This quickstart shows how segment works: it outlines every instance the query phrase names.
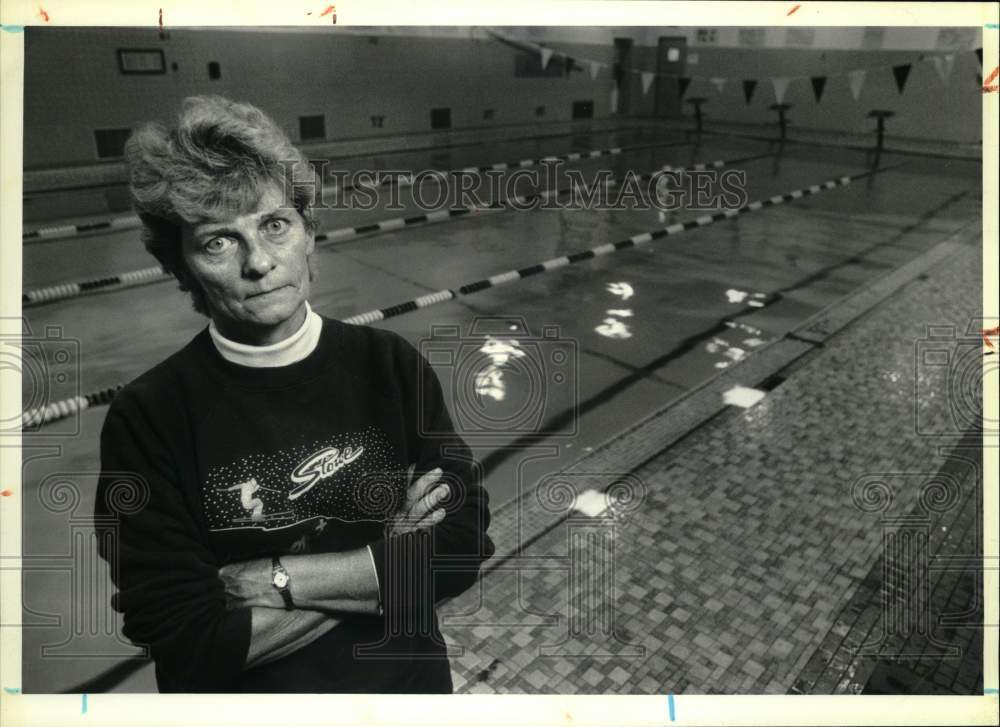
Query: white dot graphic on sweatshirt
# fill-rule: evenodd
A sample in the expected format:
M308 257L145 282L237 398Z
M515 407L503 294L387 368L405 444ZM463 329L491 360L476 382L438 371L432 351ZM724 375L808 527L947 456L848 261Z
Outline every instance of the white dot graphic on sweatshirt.
M308 522L310 528L321 518L351 522L377 520L377 516L355 498L366 496L358 488L366 479L401 469L387 436L380 429L370 426L363 430L340 434L291 447L284 451L252 454L227 465L213 467L207 475L203 499L210 530L286 528ZM330 446L342 450L363 448L362 455L326 479L321 480L302 497L290 502L286 496L293 484L289 474L307 458ZM249 513L240 499L240 491L226 489L254 478L260 487L253 494L264 502L264 521L249 522ZM396 497L402 496L404 483L399 482ZM283 517L277 516L267 519L269 513L288 513Z

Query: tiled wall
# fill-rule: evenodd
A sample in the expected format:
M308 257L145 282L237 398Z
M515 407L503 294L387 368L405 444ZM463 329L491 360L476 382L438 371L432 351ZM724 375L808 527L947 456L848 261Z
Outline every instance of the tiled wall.
M449 106L453 129L544 121L569 121L574 101L593 101L595 118L609 117L613 80L605 67L593 81L585 69L564 77L515 77L515 50L476 30L418 35L386 34L242 31L173 29L163 39L156 29L32 27L26 31L24 168L39 169L97 162L96 128L127 128L150 119L169 121L185 96L212 92L256 103L267 111L297 140L300 116L324 114L328 140L430 131L430 109ZM611 63L614 37L634 38L633 69L655 70L657 37L683 35L689 39L688 73L694 77L686 96L708 96L706 112L711 119L748 122L773 121L771 76L823 75L873 66L858 102L851 96L845 76L830 75L821 103L815 103L808 79L791 82L784 100L795 105L790 115L793 124L806 128L861 132L873 127L865 114L874 107L896 110L889 134L973 143L980 138L981 100L978 62L972 50L982 36L919 28L907 34L890 27L876 37L862 29L762 29L754 34L739 28L719 28L712 42L700 39L697 28L585 28L574 44L570 28L538 29L518 35L515 27L505 33L549 46L582 59ZM163 49L166 66L164 75L122 75L116 54L118 48ZM889 66L944 52L957 53L949 85L943 84L930 62L915 62L903 95L898 92ZM631 76L631 115L652 114L654 92L643 95L639 76ZM759 80L752 102L744 102L741 79ZM721 96L706 79L713 76L730 77ZM220 63L221 79L209 80L208 63ZM545 105L545 117L535 116L539 105ZM835 42L853 50L828 49Z
M211 92L258 104L297 141L300 115L325 114L328 140L429 131L431 108L451 107L451 128L571 120L573 101L593 100L595 117L608 116L612 80L607 70L595 83L584 69L562 78L514 78L516 50L492 40L285 33L170 30L168 39L161 41L156 30L29 28L26 35L25 94L25 168L34 169L97 161L93 129L131 126L150 119L171 120L184 96ZM165 75L123 75L119 72L116 48L162 48L167 68ZM588 46L580 53L610 63L612 47ZM214 60L221 65L221 79L209 81L207 65ZM371 116L384 116L381 126L374 126ZM495 109L491 119L483 120L484 109ZM545 117L536 117L537 106L545 105Z

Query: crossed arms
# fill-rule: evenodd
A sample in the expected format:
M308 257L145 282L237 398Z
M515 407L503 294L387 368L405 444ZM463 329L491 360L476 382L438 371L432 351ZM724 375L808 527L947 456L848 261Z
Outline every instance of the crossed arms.
M341 622L343 613L377 614L380 610L380 597L377 573L368 547L350 551L282 556L282 564L289 573L291 595L296 608L286 611L283 599L271 583L271 560L261 559L233 563L218 569L224 585L228 608L251 608L251 637L245 664L248 668L284 657L320 637ZM437 506L448 496L448 485L439 481L441 470L436 468L409 485L405 501L389 525L390 537L428 529L444 520L445 510Z

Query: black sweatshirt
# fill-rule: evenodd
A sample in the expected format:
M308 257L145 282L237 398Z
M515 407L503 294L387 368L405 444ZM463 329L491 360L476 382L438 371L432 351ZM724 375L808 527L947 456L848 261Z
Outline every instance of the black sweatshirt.
M101 436L101 468L95 510L100 555L108 561L117 591L111 604L124 614L123 633L134 642L150 645L160 692L451 692L450 671L433 604L473 586L480 565L495 549L486 532L489 522L488 497L469 449L453 429L436 375L421 355L399 335L374 328L348 325L325 317L319 342L309 357L288 366L258 369L229 362L218 353L205 328L187 346L122 389L109 409ZM342 551L371 545L384 615L337 614L346 620L302 649L275 661L244 670L252 630L250 608L228 609L218 569L225 564L280 554ZM384 524L403 502L411 463L419 475L440 465L452 492L444 504L446 517L431 529L385 538Z

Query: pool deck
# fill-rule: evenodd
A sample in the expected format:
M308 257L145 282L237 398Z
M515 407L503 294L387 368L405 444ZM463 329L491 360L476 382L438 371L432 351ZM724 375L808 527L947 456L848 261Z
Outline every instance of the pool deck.
M961 382L961 367L936 372L915 355L926 347L958 354L971 345L978 357L983 347L976 328L981 298L980 238L973 225L902 269L835 304L708 386L605 444L567 470L562 479L577 495L548 498L559 506L507 507L496 514L492 531L499 547L480 586L447 605L443 622L447 639L465 652L452 659L457 693L798 694L886 693L982 694L983 643L982 566L982 433L962 432L960 406L976 408L980 388ZM755 388L768 379L769 391L753 407L723 406L719 393L737 384ZM926 558L910 557L896 545L903 536L927 544ZM949 339L928 338L929 325L958 326ZM610 485L613 495L593 509L594 495ZM963 385L962 396L940 395Z

